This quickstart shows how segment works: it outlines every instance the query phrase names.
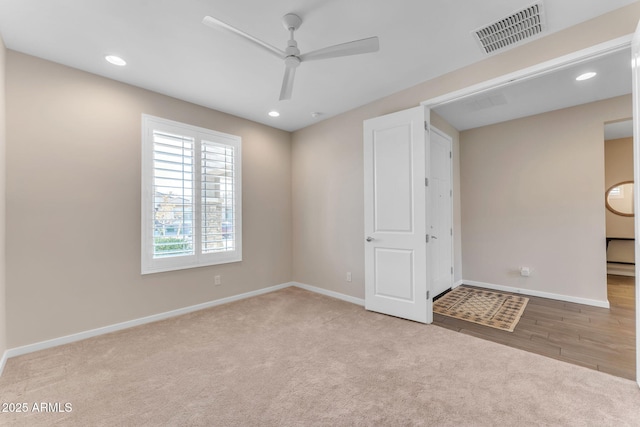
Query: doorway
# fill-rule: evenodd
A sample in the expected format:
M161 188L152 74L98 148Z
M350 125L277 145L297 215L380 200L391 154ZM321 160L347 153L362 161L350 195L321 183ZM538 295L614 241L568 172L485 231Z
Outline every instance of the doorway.
M586 61L587 58L598 57L615 51L628 50L630 43L630 36L625 40L618 40L576 53L571 59L560 59L557 61L550 61L537 67L533 67L527 70L523 70L521 74L513 73L500 79L496 79L484 85L480 84L473 87L426 101L422 104L436 112L446 120L446 116L439 107L440 106L459 101L462 103L477 94L487 94L493 88L507 86L520 79L527 79L538 73L551 73L553 69L558 67L562 68L568 66L578 58L578 63ZM600 261L595 260L592 262L600 262L605 255L604 246L604 238L595 238L592 245L602 245L601 250ZM498 97L490 98L490 94L484 98L485 104L490 103L499 104L505 100ZM525 278L520 278L516 267L506 273L511 274L514 281L519 280L530 280ZM601 288L605 293L604 299L606 300L606 270L603 269L602 274ZM483 103L467 103L466 107L470 109L476 108L476 110L480 109ZM559 250L562 256L572 257L572 252L562 253L561 249L555 245L551 245L555 250ZM512 192L508 193L501 193L506 197L513 197L522 196ZM568 218L575 218L575 216L567 216L566 224L573 226L572 221ZM601 202L603 193L599 193L598 199L589 205ZM494 192L498 192L503 188L499 186L493 186ZM463 235L469 231L464 226L468 221L463 223ZM565 187L566 191L574 189L568 183ZM477 241L479 245L484 245L486 241L481 239ZM465 270L467 270L467 257L465 255ZM559 183L565 183L570 181L562 180L558 180ZM543 292L538 292L538 296L545 296ZM564 200L558 197L557 200L562 203ZM533 274L537 274L534 266ZM464 271L466 277L468 275L467 271ZM526 156L531 153L522 153ZM629 61L627 55L627 67ZM505 161L511 161L505 157ZM556 207L562 207L561 203ZM497 151L496 155L502 154ZM464 166L460 169L465 171ZM552 298L555 296L545 295ZM468 205L464 207L468 210ZM545 230L541 228L541 233ZM579 301L569 301L572 302L581 302ZM512 166L516 168L517 164ZM570 178L572 175L566 175ZM521 197L527 197L526 194ZM527 288L523 285L523 289ZM534 291L533 295L537 295ZM585 303L589 304L589 300Z
M623 120L604 124L605 194L606 236L607 258L607 275L626 276L635 277L635 231L633 205L634 168L633 161L634 156L633 143L633 120Z

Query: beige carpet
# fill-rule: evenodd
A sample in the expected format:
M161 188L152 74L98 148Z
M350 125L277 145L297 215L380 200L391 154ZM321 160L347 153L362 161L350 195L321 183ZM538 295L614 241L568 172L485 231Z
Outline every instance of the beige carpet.
M433 306L434 312L447 316L506 331L512 332L519 321L525 309L529 299L525 297L463 286L459 286L436 301Z
M8 360L0 385L0 402L63 402L73 404L71 413L0 413L0 424L14 426L339 426L346 425L391 426L431 425L438 426L638 426L640 415L640 391L634 382L436 327L368 312L361 307L294 288L290 288L274 293Z

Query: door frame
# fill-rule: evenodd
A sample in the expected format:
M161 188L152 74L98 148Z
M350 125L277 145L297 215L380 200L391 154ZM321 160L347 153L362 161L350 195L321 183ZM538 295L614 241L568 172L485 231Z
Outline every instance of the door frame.
M425 100L421 103L427 110L428 115L433 108L470 97L481 93L515 84L528 79L533 78L576 64L625 49L629 49L632 44L633 34L627 35L602 43L550 60L510 73L451 92ZM636 261L636 290L635 294L636 304L636 381L640 387L640 291L638 291L640 283L640 265ZM634 173L636 177L636 181L640 180L640 159L634 154ZM639 145L640 124L634 121L634 144ZM636 214L636 248L638 248L640 233L639 227L640 221L640 215ZM636 184L635 210L640 213L640 190ZM636 249L636 257L640 257L640 255Z
M640 89L640 48L640 23L638 23L632 42L631 55L632 53L632 91L633 113L633 144L634 178L635 183L634 188L634 209L635 215L634 219L635 237L635 288L636 330L636 382L640 387L640 345L640 294L639 290L640 284L640 279L639 275L640 269L639 263L640 259L639 249L640 225L640 189L638 185L640 181L640 96L638 96Z
M451 266L452 270L451 277L451 289L455 288L454 274L455 268L455 240L453 235L454 223L454 205L453 201L454 193L453 154L453 139L450 135L431 124L430 123L429 128L430 132L436 133L448 141L451 156L448 163L449 176L451 195L449 200L450 206L450 215L451 233L450 237L451 251ZM428 264L429 271L433 271L433 266ZM432 291L434 286L433 282L429 282ZM431 168L428 164L426 169L430 172ZM434 292L432 292L432 297L432 298L438 295ZM432 144L432 140L430 139L429 143ZM426 161L431 161L431 159L426 159ZM432 259L430 255L429 263ZM428 203L431 200L427 200Z

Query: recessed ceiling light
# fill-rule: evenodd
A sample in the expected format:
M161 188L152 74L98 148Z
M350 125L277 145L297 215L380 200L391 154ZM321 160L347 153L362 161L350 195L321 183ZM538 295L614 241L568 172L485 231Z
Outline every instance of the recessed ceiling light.
M113 55L108 55L106 56L105 57L106 61L114 65L120 66L124 66L126 65L126 61L123 59L117 56Z
M590 79L596 76L598 74L595 72L589 72L582 74L577 77L576 78L577 81L582 81Z
M280 113L274 110L275 111L271 111L267 114L271 117L279 117L280 115Z

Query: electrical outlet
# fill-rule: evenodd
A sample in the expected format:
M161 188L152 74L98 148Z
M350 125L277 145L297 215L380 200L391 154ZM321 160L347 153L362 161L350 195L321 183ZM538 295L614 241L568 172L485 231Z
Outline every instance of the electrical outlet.
M529 267L521 267L520 270L520 275L524 277L529 277L531 272Z
M351 272L347 272L346 275L346 281L348 282L352 282L352 274Z
M215 275L214 278L214 285L219 285L223 284L221 282L221 276L219 275Z

